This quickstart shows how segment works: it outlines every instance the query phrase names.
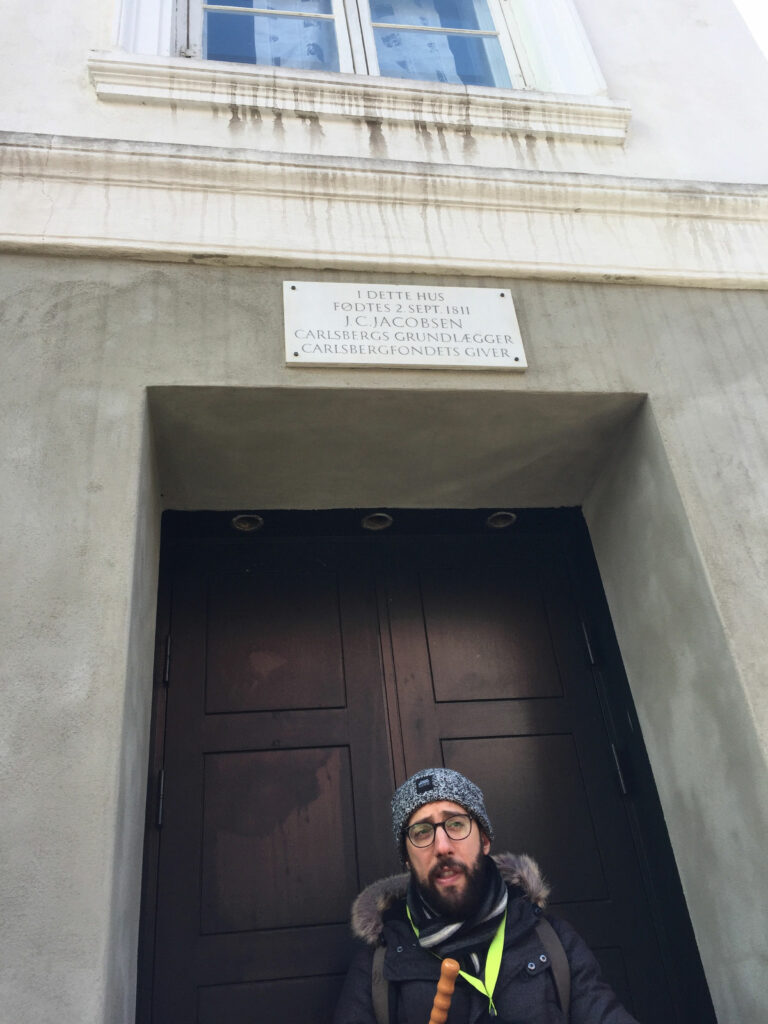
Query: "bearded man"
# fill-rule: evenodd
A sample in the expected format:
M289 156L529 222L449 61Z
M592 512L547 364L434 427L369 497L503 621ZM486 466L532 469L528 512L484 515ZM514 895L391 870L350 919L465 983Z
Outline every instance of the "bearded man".
M397 789L392 800L392 823L395 840L407 873L378 881L361 892L352 909L352 932L366 944L351 966L334 1017L334 1024L428 1024L442 958L458 959L461 968L446 1024L637 1024L601 977L597 962L581 938L563 921L547 918L543 912L548 890L534 862L526 856L489 856L493 832L481 790L466 777L450 769L436 768L418 772Z

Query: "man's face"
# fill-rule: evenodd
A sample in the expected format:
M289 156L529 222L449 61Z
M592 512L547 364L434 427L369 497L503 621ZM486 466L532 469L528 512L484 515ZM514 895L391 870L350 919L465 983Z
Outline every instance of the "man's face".
M451 840L443 828L436 829L434 841L429 847L416 848L406 837L405 848L409 867L424 897L432 908L450 920L464 920L473 913L482 896L484 883L484 857L490 850L490 842L473 819L471 833L464 840ZM443 822L454 815L468 813L461 805L448 801L440 801L424 805L412 814L406 825L427 821L433 824Z

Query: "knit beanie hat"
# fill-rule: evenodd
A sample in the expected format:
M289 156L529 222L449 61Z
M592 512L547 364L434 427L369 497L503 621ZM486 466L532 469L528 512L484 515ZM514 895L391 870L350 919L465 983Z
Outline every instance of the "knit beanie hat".
M445 768L429 768L416 773L398 788L392 797L392 824L395 841L402 856L403 848L404 828L410 816L420 807L433 802L446 800L461 805L476 819L489 839L493 839L494 833L485 807L483 793L474 783L457 771Z

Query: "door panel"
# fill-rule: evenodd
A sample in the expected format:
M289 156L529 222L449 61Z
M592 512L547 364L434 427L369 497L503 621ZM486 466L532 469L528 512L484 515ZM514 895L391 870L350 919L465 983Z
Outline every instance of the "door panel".
M528 853L542 865L551 865L557 879L554 897L558 903L607 899L610 893L602 869L599 845L595 834L575 743L572 736L563 734L545 735L534 734L464 740L447 740L443 744L445 762L478 782L495 809L493 823L497 833L496 848ZM569 851L566 859L562 855L563 850Z
M492 564L480 568L423 568L418 577L435 700L439 702L563 696L552 652L545 607L528 573L511 579L507 568Z
M331 571L267 571L245 574L217 574L210 580L208 625L206 713L260 711L269 709L345 707L345 689L337 575ZM297 623L301 623L302 643L296 643Z
M288 981L276 981L226 986L212 986L201 989L196 1020L201 1024L245 1024L249 1022L279 1022L283 1024L306 1024L328 1018L327 1007L333 1005L339 996L341 979L292 978ZM274 1015L277 1006L279 1016Z
M673 1007L626 800L617 783L605 709L584 640L578 581L559 532L527 532L325 536L262 534L244 538L166 536L164 578L173 646L166 686L159 684L156 705L165 727L155 730L165 769L162 829L148 826L147 863L144 958L151 967L151 995L138 1016L148 1024L257 1024L274 1021L323 1024L329 1019L351 952L348 923L349 905L362 885L399 869L389 826L389 800L394 786L417 769L443 764L466 773L483 788L497 835L494 849L530 853L553 882L553 909L572 921L594 949L611 983L642 1020L694 1024Z
M205 754L204 758L202 883L201 888L201 930L202 934L308 926L344 919L355 893L354 883L359 871L353 847L338 844L339 859L307 857L305 851L316 844L326 845L332 837L354 834L352 786L348 747L314 748Z
M167 693L164 814L160 843L153 1021L171 1023L209 1019L240 1021L275 1020L306 1019L307 1007L318 1007L314 1020L327 1021L350 955L349 906L364 880L393 871L392 848L373 841L393 785L383 691L376 594L369 574L359 572L340 545L277 542L250 551L220 552L194 546L176 552L172 606L173 651Z

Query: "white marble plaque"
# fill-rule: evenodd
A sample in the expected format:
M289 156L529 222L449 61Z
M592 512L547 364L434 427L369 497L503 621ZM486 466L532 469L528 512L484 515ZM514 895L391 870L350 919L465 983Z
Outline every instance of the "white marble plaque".
M419 284L375 284L284 281L284 300L286 363L292 366L415 367L522 371L528 368L512 299L509 289L444 287Z

